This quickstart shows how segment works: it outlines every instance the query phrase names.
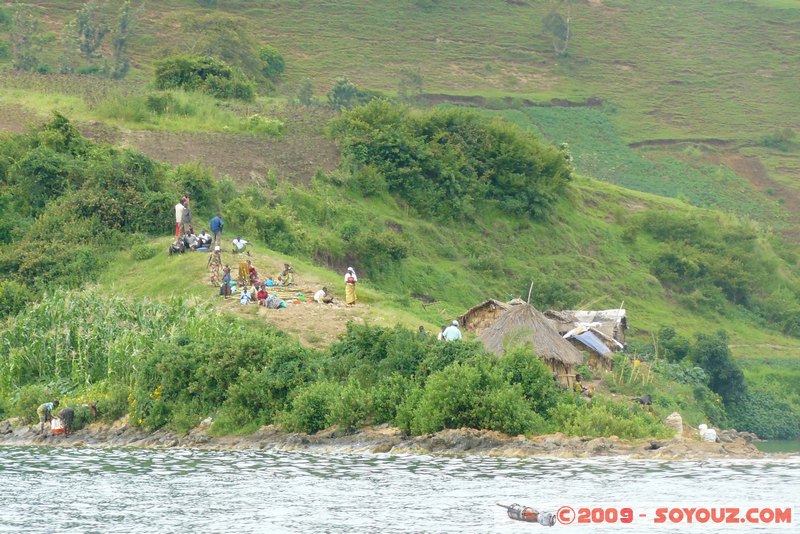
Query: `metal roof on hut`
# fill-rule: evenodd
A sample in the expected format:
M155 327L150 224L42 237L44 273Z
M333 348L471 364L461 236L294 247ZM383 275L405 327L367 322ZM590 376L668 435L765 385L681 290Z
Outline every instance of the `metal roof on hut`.
M606 339L610 338L620 344L624 343L627 326L627 317L625 308L595 311L575 310L567 310L563 311L547 310L544 314L562 335L577 327L590 328L601 334ZM612 342L611 350L619 350Z
M526 303L514 306L505 311L493 325L481 333L479 337L489 351L497 355L503 355L506 349L514 348L520 346L531 345L535 353L541 358L551 364L558 363L566 369L583 363L583 354L560 335L546 317L532 306Z

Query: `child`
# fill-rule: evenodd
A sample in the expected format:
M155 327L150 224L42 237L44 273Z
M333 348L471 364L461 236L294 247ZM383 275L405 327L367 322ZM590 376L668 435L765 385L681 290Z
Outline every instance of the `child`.
M266 300L269 296L269 294L266 288L266 284L264 284L260 289L257 294L258 304L261 306L266 306Z
M240 304L244 305L249 304L253 301L252 300L250 294L250 293L247 289L243 287L240 293Z
M231 296L231 271L229 265L225 265L222 278L222 284L220 288L220 296L224 296L226 300Z

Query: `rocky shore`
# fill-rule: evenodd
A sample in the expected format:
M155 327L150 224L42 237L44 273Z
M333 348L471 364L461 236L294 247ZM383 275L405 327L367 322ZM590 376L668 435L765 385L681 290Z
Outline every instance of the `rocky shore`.
M299 450L328 453L349 453L433 454L455 456L476 455L525 458L534 457L582 458L591 457L628 457L634 459L686 460L711 459L744 459L761 458L765 455L752 444L752 435L729 432L720 433L720 442L704 442L691 435L664 440L623 440L615 436L591 439L565 436L558 434L531 437L511 436L492 431L468 429L444 430L433 434L411 437L390 426L368 427L347 434L334 428L315 434L287 433L274 426L267 426L248 436L211 436L207 431L211 421L207 420L186 435L164 430L149 433L129 425L126 417L112 424L94 423L66 437L38 434L38 425L27 425L14 418L0 422L0 445L50 446L59 447L110 447L187 448L214 450Z

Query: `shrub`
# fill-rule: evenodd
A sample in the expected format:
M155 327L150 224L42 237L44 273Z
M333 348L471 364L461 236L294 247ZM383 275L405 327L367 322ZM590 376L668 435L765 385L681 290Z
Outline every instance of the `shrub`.
M259 51L259 57L266 65L262 68L262 72L266 77L274 80L284 72L285 66L285 59L278 51L278 50L271 46L264 46Z
M744 375L733 359L727 341L727 334L723 331L719 331L715 335L699 334L695 343L690 350L690 358L707 372L709 377L709 388L720 395L727 404L734 402L742 396L746 390Z
M543 419L532 411L524 398L522 386L518 384L510 385L504 382L500 372L486 361L477 361L473 363L463 364L456 363L431 375L426 382L415 411L411 425L412 432L418 434L434 432L447 428L459 428L464 427L490 429L513 434L531 432L545 427Z
M499 368L506 382L513 384L518 384L521 388L522 394L530 407L538 414L547 414L555 407L559 397L559 391L550 370L537 356L527 349L515 349L504 356L498 363Z
M337 384L326 381L320 381L312 384L300 390L292 400L290 411L283 417L283 425L287 430L296 432L315 433L326 428L331 425L331 410L342 388Z
M135 245L131 248L131 254L132 258L138 261L142 261L150 259L154 257L158 254L159 250L157 247L144 243L140 243Z
M276 119L272 119L255 114L247 118L245 122L246 130L253 133L267 135L274 137L279 137L283 135L285 127L283 122Z
M738 430L752 432L764 439L793 439L800 436L800 415L787 403L772 392L762 391L749 391L739 399L726 405L726 410L729 424Z
M99 419L107 422L112 423L127 414L129 410L129 392L128 388L120 385L114 385L106 395L96 400L97 415Z
M421 214L444 218L465 218L474 215L479 205L492 202L515 214L543 215L561 195L566 184L572 178L572 168L558 149L540 144L529 134L504 122L491 120L472 112L454 109L411 112L406 108L382 99L378 99L346 113L331 123L330 133L342 143L345 153L356 165L372 165L386 181L389 191L400 196ZM347 108L354 97L355 87L346 80L339 80L329 95L332 105Z
M0 281L0 319L15 315L25 308L27 301L27 291L24 286L12 281Z
M564 399L554 410L554 421L563 432L569 435L589 437L617 436L621 438L633 439L653 437L668 437L670 432L658 419L644 408L597 398L589 402L579 399Z
M398 373L394 373L383 378L370 390L371 404L373 413L374 421L377 424L394 422L400 407L416 388L415 383L410 379Z
M155 82L156 88L161 90L176 89L202 92L221 99L238 99L251 102L255 97L255 86L222 60L207 56L190 56L182 55L171 57L156 63Z
M366 424L368 417L371 412L370 397L367 392L359 386L354 381L350 381L340 390L339 394L332 403L330 410L330 423L338 426L344 430L351 430L357 428Z
M191 201L191 206L194 213L216 211L221 202L221 199L212 170L198 163L188 163L179 165L170 170L167 175L169 181L173 183L177 190L178 194L188 194ZM200 228L196 226L195 230L199 232Z
M760 144L765 147L778 149L778 150L786 152L790 151L795 145L796 132L790 128L784 128L772 132L761 139Z
M57 399L57 395L51 386L40 384L29 384L20 388L15 395L11 411L11 415L22 418L29 423L33 423L38 421L37 410L40 405L46 402L50 402Z

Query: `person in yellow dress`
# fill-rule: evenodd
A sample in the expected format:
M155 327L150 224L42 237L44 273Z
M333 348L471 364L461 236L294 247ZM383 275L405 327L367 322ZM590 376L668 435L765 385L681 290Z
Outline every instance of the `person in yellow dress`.
M356 286L358 279L353 267L348 267L347 271L344 276L345 288L345 301L347 306L354 306L356 303Z

